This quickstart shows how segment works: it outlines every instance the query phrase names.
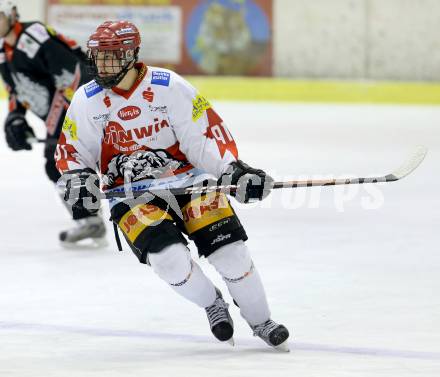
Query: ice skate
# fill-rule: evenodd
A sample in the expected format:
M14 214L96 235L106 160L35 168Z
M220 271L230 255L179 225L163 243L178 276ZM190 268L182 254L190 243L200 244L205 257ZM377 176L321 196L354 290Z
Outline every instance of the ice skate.
M286 327L273 321L270 319L265 322L261 324L255 326L251 326L255 336L259 337L266 342L269 346L274 347L277 351L290 352L287 340L289 336L289 333Z
M62 231L58 236L63 247L71 249L95 248L94 249L102 248L108 245L106 237L106 230L104 222L100 216L92 216L84 219L75 221L76 226L68 230Z
M219 340L223 342L228 342L232 346L234 346L233 333L233 322L228 310L229 305L223 300L221 292L216 288L217 295L216 299L212 305L205 308L205 309L213 335Z

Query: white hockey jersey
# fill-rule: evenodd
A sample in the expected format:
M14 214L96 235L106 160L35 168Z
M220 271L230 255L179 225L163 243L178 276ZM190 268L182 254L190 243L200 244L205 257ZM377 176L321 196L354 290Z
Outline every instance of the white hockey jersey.
M218 178L224 171L227 165L237 160L238 154L235 142L222 120L205 98L185 80L173 71L149 66L140 63L136 65L139 73L137 80L129 91L123 91L116 88L104 89L92 81L82 86L76 91L66 115L55 155L58 170L62 173L77 169L90 168L101 173L104 190L120 190L125 183L130 182L133 190L141 190L153 186L174 183L178 186L186 185L195 177L208 173Z

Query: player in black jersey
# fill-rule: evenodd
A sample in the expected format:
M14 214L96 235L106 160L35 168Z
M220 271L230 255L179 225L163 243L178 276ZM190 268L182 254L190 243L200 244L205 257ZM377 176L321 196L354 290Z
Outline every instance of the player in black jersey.
M20 22L16 6L10 1L0 0L0 60L0 72L9 96L9 112L5 121L5 135L8 146L15 151L32 149L32 140L35 140L35 135L25 116L28 109L45 122L47 132L44 155L46 160L45 167L46 173L50 180L56 183L60 176L55 166L54 154L58 138L61 132L65 114L73 94L78 87L93 79L87 72L86 56L75 42L59 34L49 27L39 22ZM101 246L105 239L105 227L100 216L91 216L77 221L76 228L60 233L60 240L67 245L72 245L88 237Z

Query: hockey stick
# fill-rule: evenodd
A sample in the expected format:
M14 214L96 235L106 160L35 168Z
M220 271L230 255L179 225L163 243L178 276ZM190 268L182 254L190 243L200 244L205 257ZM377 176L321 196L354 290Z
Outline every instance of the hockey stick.
M408 161L399 168L389 174L382 176L363 178L349 178L312 180L297 180L281 182L274 182L272 189L308 187L359 184L391 182L397 181L405 177L414 171L421 163L424 159L428 151L426 147L420 146L414 153ZM201 194L213 192L225 192L227 193L234 192L240 187L235 185L215 185L213 186L190 187L182 188L158 189L144 190L128 192L111 192L103 193L103 199L122 198L136 198L145 194L177 195L194 194Z
M31 138L27 138L26 141L30 144L45 143L47 139L42 139L34 137L29 137Z
M33 137L29 138L25 140L30 144L37 144L42 143L51 145L55 145L58 143L58 139L56 138L48 138L44 139Z

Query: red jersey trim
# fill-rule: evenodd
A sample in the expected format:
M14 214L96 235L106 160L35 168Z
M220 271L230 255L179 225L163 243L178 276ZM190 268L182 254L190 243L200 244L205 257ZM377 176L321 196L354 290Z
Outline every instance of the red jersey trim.
M4 46L6 58L8 61L12 61L13 56L15 47L10 45L6 42L4 42ZM17 21L13 27L12 29L14 33L16 36L16 42L17 42L19 37L23 30L23 27L21 23Z
M136 80L132 86L129 90L124 90L117 87L113 87L112 90L115 93L123 97L128 100L132 94L137 88L147 73L148 68L145 64L141 63L137 63L133 66L138 70L138 76Z

